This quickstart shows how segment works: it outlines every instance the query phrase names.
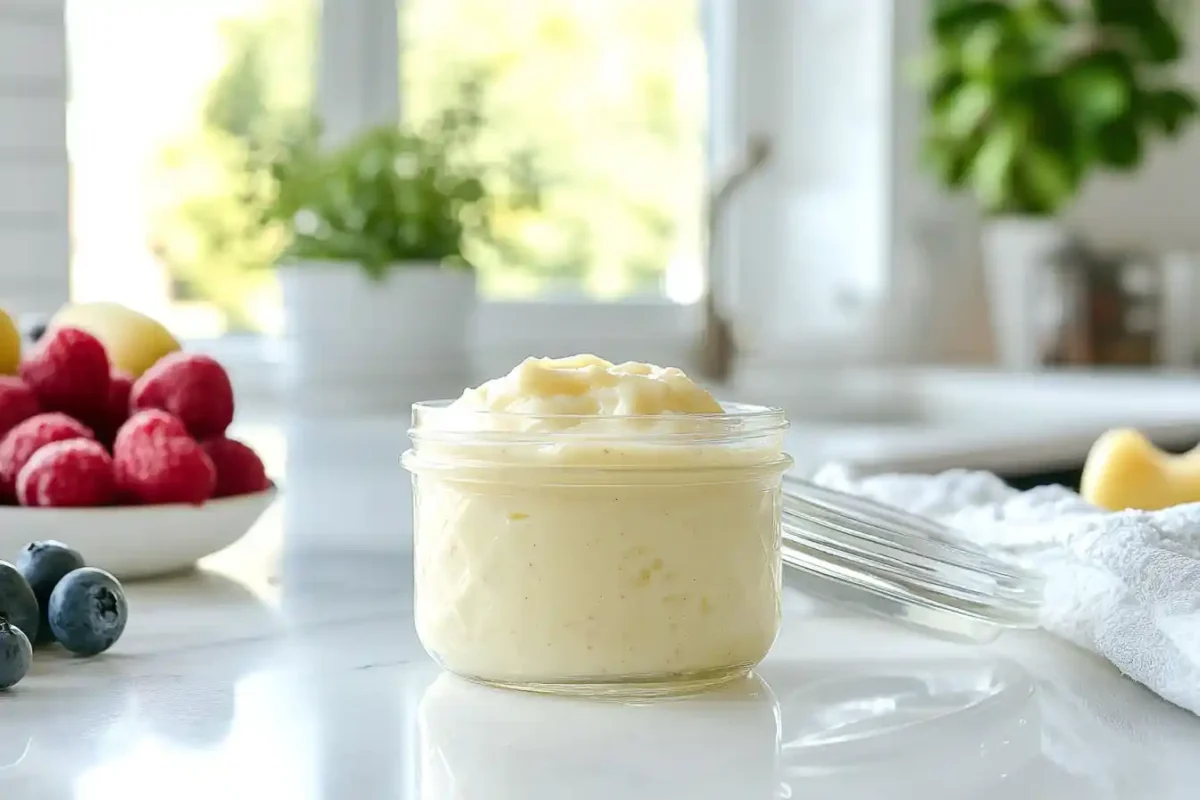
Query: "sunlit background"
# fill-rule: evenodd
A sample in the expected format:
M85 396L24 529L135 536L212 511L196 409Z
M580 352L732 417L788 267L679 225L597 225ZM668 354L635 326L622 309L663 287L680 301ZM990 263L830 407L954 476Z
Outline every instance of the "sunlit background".
M197 571L128 582L134 621L115 651L92 663L39 650L30 674L0 700L0 797L100 798L258 796L423 796L463 774L500 791L527 776L528 794L641 778L648 763L669 796L847 795L855 779L892 797L956 774L1007 796L1113 795L1185 774L1200 728L1165 744L1192 722L1135 685L1135 670L1110 669L1083 648L1025 632L998 642L1039 684L971 670L949 682L924 666L953 653L872 620L850 638L852 605L819 618L809 579L789 569L782 634L761 675L767 687L739 727L718 716L693 730L684 704L668 704L658 735L641 720L614 728L569 703L513 732L513 706L443 689L414 637L413 481L403 468L414 400L453 397L536 356L596 355L679 367L721 400L782 407L793 474L852 487L851 474L906 473L883 495L930 513L958 501L1008 498L999 482L1057 501L1049 483L1079 489L1089 503L1133 474L1171 475L1176 463L1122 432L1123 452L1104 433L1133 428L1167 452L1200 442L1200 233L1195 202L1200 180L1200 9L1166 0L0 0L0 311L0 354L13 369L55 323L94 328L115 367L174 351L214 358L228 372L237 410L228 434L254 447L279 493L228 502L272 504L256 522L211 522L211 506L98 510L123 536L96 533L87 561L154 555ZM1140 557L1083 563L1077 528L1037 523L1036 529L965 531L1007 560L1017 540L1061 547L1063 567L1154 601ZM865 667L838 674L836 698L800 662L841 666L843 656ZM826 770L849 711L854 732L900 735L846 739L845 769ZM704 748L737 786L727 791L692 762ZM915 712L929 711L953 738L913 736ZM1089 632L1102 605L1070 602ZM476 120L450 137L436 127L448 115ZM1151 492L1110 505L1143 509L1167 495ZM482 536L490 563L504 537ZM1041 757L1023 776L1013 757ZM942 770L952 749L971 755ZM893 642L906 658L887 664Z
M543 202L538 210L514 212L498 221L514 249L476 251L482 293L494 299L570 294L612 300L640 294L694 300L699 291L700 210L704 168L706 74L697 0L566 2L559 0L415 0L403 4L401 80L404 116L418 124L457 100L462 81L478 81L487 128L475 146L490 159L535 158L543 177ZM262 156L301 122L313 103L314 0L75 0L67 5L71 87L67 130L72 171L73 295L76 300L116 300L160 318L184 338L207 338L238 331L277 332L281 324L280 297L272 269L281 242L258 223L262 199L253 189L265 166Z

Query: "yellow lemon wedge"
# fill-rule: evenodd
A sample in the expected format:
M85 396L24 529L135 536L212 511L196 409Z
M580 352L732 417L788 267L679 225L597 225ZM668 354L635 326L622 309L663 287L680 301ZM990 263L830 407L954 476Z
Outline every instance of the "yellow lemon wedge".
M1086 460L1081 482L1081 494L1085 500L1099 507L1114 511L1128 509L1157 510L1185 503L1200 502L1200 448L1178 455L1167 453L1157 447L1138 431L1130 429L1115 429L1105 433L1093 445Z

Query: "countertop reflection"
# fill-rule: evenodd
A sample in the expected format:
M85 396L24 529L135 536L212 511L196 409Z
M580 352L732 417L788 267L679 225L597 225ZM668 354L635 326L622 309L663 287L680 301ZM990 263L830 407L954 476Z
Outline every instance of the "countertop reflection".
M817 799L866 796L911 797L976 797L1040 756L1041 733L1032 677L1014 663L981 659L947 659L943 660L865 663L857 661L789 665L777 677L783 722L782 757L786 796Z
M470 684L444 674L427 689L419 707L421 800L455 800L466 797L493 800L536 800L569 797L591 800L623 797L769 800L778 797L780 725L777 699L763 680L756 676L701 696L638 705L527 695Z
M541 800L545 798L683 798L702 800L802 798L975 796L1040 756L1040 731L1032 678L1015 664L996 661L948 660L874 665L851 662L773 664L779 693L760 675L708 695L644 705L526 696L471 684L444 674L425 691L419 710L421 800Z
M76 660L54 650L38 653L33 674L12 691L0 694L0 796L6 800L216 798L467 800L564 798L628 800L815 798L1191 798L1200 782L1200 721L1123 679L1107 664L1044 634L1012 635L985 649L941 644L878 623L846 617L789 594L781 637L755 677L712 694L681 700L636 705L523 695L470 684L440 673L421 651L413 629L408 493L393 451L383 452L378 442L402 441L404 430L323 422L243 428L284 476L285 497L245 540L186 576L129 586L132 621L117 649L97 659Z

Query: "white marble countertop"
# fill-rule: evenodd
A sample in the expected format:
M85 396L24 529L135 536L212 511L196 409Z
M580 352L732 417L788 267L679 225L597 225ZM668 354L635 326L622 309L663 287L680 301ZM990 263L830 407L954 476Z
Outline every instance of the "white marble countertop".
M1012 634L985 648L948 644L815 607L797 594L787 595L783 633L755 680L709 697L639 706L545 698L474 687L442 675L421 651L412 626L410 498L396 457L405 444L402 420L297 421L242 425L240 432L261 448L286 488L282 499L247 538L185 577L130 585L130 628L113 652L92 660L74 660L52 651L38 655L32 675L0 699L0 797L19 799L401 798L405 800L587 798L622 800L817 798L1191 798L1200 782L1200 719L1164 703L1093 656L1043 634ZM851 460L874 470L906 465L903 453L937 467L972 461L985 443L969 425L939 431L886 426L877 434L809 424L795 431L806 461ZM1008 426L1008 455L1029 461L1014 444L1018 426Z

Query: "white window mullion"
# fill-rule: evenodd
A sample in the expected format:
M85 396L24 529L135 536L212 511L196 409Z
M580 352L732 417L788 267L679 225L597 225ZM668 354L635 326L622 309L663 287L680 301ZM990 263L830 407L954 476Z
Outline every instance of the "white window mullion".
M317 66L317 110L323 124L327 141L332 144L344 141L365 128L398 120L400 109L399 81L398 0L323 0L318 31Z
M736 158L745 144L742 140L744 133L739 130L736 113L737 45L737 10L734 0L703 0L701 6L701 23L706 53L708 98L705 164L709 185ZM703 232L715 238L712 249L708 249L708 242L701 243L714 262L706 266L708 274L717 289L717 295L723 302L722 311L729 312L735 307L738 299L737 244L733 218L737 212L735 207L720 222L717 230ZM702 207L702 213L708 214L706 202Z
M890 0L805 0L764 0L737 4L735 72L736 114L740 142L759 133L771 139L773 157L762 175L748 186L736 203L735 229L738 279L738 323L752 358L841 357L863 348L866 319L883 292L887 275L888 103L890 75Z
M0 269L0 307L15 314L52 312L69 298L68 162L66 144L66 37L64 0L22 0L0 5L0 253L4 254Z

